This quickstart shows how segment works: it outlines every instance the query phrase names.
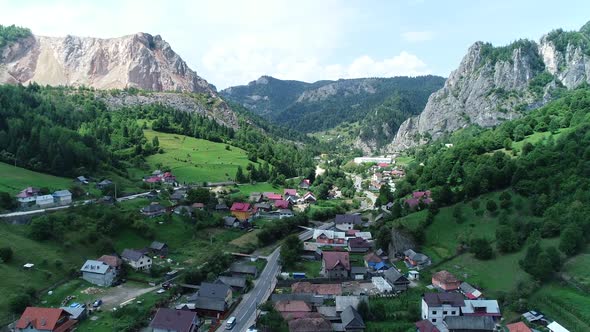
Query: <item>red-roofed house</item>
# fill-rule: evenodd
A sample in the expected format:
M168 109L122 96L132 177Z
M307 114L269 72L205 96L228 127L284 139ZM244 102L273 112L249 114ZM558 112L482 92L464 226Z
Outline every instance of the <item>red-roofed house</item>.
M380 168L384 168L389 167L389 164L387 163L379 163L376 165Z
M242 221L249 219L251 217L252 211L251 207L249 203L236 202L232 204L230 211L233 216Z
M277 209L288 209L289 207L289 202L281 199L282 200L276 200L274 203L274 207Z
M315 203L317 200L312 192L307 192L303 197L303 201L307 203Z
M425 320L427 319L416 322L415 324L418 332L440 332L440 331L433 323L428 320Z
M532 330L523 322L519 322L515 323L506 325L506 329L507 328L509 332L532 332Z
M284 189L284 194L285 198L287 196L297 196L297 192L296 189Z
M280 301L276 302L274 306L277 311L280 312L284 319L288 320L292 319L296 319L306 317L311 313L312 309L310 305L303 301L296 301L298 300L292 301L287 300L285 301Z
M351 266L350 268L349 252L324 251L322 255L322 267L321 274L326 277L331 278L349 278Z
M430 198L431 196L431 191L429 190L425 191L416 191L412 193L412 197L418 199L423 199Z
M16 332L63 332L71 331L77 322L76 320L70 320L68 317L68 313L62 309L53 308L27 307L16 324Z
M33 202L37 199L36 198L40 192L40 189L31 187L27 187L18 194L16 196L18 201L23 204Z
M432 276L432 285L433 285L446 291L453 291L459 289L461 282L452 274L445 270L443 270L436 273Z
M282 200L282 195L275 193L264 193L264 196L269 200L273 201Z

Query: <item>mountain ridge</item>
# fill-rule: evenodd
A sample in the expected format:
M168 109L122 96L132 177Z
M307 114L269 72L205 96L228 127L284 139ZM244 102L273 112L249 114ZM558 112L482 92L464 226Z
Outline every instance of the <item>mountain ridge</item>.
M392 143L387 146L386 151L400 151L438 139L452 132L470 125L478 125L484 127L492 127L504 121L521 117L526 110L539 107L558 96L560 89L573 89L581 84L590 82L590 30L587 23L580 31L566 32L560 29L555 30L543 36L538 42L527 40L520 40L503 47L493 47L490 43L477 42L472 45L456 70L452 72L442 88L431 95L422 113L405 121L400 127Z

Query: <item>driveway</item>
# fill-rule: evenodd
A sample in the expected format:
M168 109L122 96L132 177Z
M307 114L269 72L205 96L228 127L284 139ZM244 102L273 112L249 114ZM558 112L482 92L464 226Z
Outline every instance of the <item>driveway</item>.
M104 301L102 306L103 310L110 310L115 307L117 307L122 303L131 299L142 295L149 292L154 291L161 287L142 287L142 284L128 282L124 284L114 287L109 288L106 292L101 295L101 299Z

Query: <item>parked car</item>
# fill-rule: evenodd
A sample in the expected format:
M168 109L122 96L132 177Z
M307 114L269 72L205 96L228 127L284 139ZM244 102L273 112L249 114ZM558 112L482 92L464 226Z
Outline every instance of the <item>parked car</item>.
M96 308L102 305L103 301L101 299L97 299L93 304L93 307Z
M235 326L237 318L233 316L226 321L226 330L231 330Z

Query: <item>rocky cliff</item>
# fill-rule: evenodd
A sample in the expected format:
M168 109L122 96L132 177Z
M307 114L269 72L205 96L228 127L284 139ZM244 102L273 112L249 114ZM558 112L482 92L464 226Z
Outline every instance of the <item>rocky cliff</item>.
M398 151L434 140L466 126L474 124L486 127L494 126L503 121L519 117L525 111L539 106L551 100L554 91L563 87L571 89L584 82L590 82L590 30L588 24L579 31L571 32L556 30L542 37L539 42L521 40L504 47L494 47L490 44L478 42L471 46L457 69L453 71L441 89L431 95L423 111L419 116L408 119L400 127L393 141L385 150Z
M20 40L0 50L0 83L24 83L35 82L45 85L89 86L99 89L120 89L132 87L145 90L214 93L214 88L192 70L188 66L159 35L155 36L143 33L108 39L68 36L61 38L37 36L31 36Z

